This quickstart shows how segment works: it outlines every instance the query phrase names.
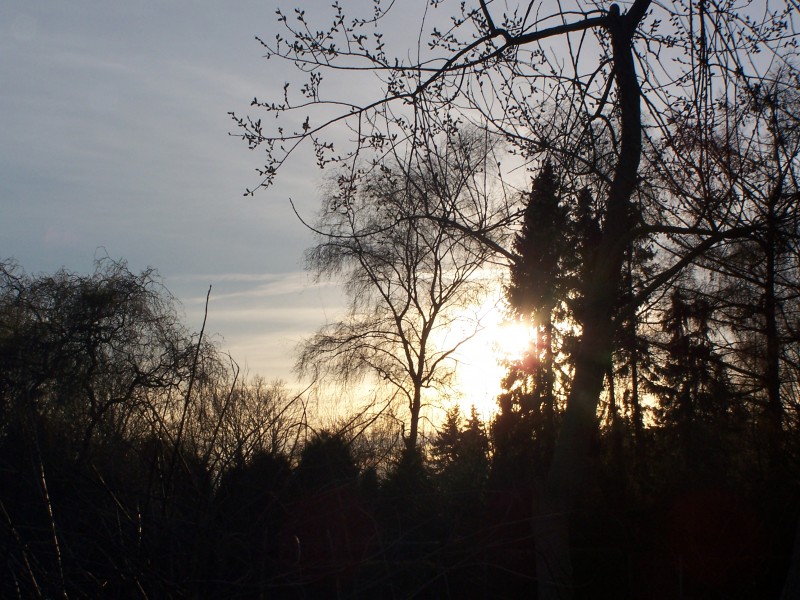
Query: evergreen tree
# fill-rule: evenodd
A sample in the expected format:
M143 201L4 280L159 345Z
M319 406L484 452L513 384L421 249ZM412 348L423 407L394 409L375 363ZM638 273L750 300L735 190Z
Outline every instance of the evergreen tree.
M650 387L658 396L657 420L666 429L667 437L673 441L672 446L678 454L677 472L685 475L694 473L700 477L713 473L722 466L719 462L725 452L721 439L729 422L729 402L732 393L725 365L717 355L711 337L710 323L712 316L712 308L708 301L698 294L692 297L678 289L672 294L662 324L665 333L669 336L664 346L664 357L654 370L659 380ZM697 472L702 465L704 473Z
M560 201L560 186L552 164L548 161L534 180L528 196L521 229L514 239L513 250L515 257L510 269L510 282L507 292L508 301L515 315L525 319L532 317L535 324L544 325L550 322L552 313L563 297L564 278L562 268L566 251L566 234L568 227L567 213Z
M510 281L506 294L511 311L516 318L532 324L536 335L524 357L509 363L503 383L504 392L497 398L501 409L492 427L496 451L495 472L500 479L519 479L522 474L514 472L524 465L534 465L534 472L544 472L555 440L556 416L555 381L555 321L565 318L567 291L570 287L568 266L569 225L568 214L561 202L561 188L552 163L547 162L534 180L528 197L521 229L514 239L514 259L510 268Z
M480 490L485 483L488 472L489 452L489 444L484 425L477 412L476 408L472 406L469 418L464 422L459 406L455 406L447 412L445 420L432 444L433 465L444 491L459 492Z
M432 463L434 470L438 473L442 473L456 462L458 452L461 422L462 418L460 407L456 405L452 408L447 410L444 421L438 430L431 447Z

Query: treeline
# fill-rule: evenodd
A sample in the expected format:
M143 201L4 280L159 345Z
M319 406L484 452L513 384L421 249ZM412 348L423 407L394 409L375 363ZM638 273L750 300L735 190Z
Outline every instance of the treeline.
M133 274L124 262L101 260L92 275L81 275L62 270L53 275L30 276L12 262L0 263L0 502L2 569L1 597L163 597L199 593L210 580L210 561L217 536L218 496L222 481L262 457L281 457L286 466L304 432L301 404L281 384L242 378L235 363L201 332L191 332L182 324L176 303L153 270Z
M372 414L354 414L320 430L308 416L308 406L280 385L241 377L234 363L203 334L186 330L169 293L152 270L133 274L124 263L105 260L91 276L61 272L33 277L7 262L0 272L0 505L3 597L507 598L536 596L535 517L545 469L562 416L557 385L552 414L542 410L541 357L518 368L491 424L452 409L434 434L410 451L394 421ZM601 414L602 427L593 435L591 485L581 490L579 507L572 514L577 594L587 598L778 598L789 569L798 517L798 441L795 405L786 402L777 442L759 388L744 386L744 373L725 375L705 321L714 313L696 299L687 304L688 289L665 300L663 317L638 344L652 344L640 369L642 396L637 414L621 382L632 375L618 354Z
M409 7L377 0L368 15L336 3L330 11L278 12L278 35L260 38L268 58L293 69L278 95L267 90L233 120L244 143L263 152L253 193L274 184L304 142L336 182L323 198L310 265L316 275L336 276L351 293L351 313L339 323L323 328L308 354L347 375L361 365L408 396L407 452L430 452L416 435L419 396L411 386L436 389L438 360L427 360L434 327L452 323L445 301L459 292L442 273L492 264L511 268L507 297L514 315L537 331L528 355L510 364L497 416L490 425L487 496L510 487L530 496L520 504L535 507L514 531L532 531L536 550L521 567L468 580L489 582L492 594L524 572L542 600L607 597L800 598L800 550L790 559L797 528L800 244L800 109L796 2L756 8L755 3L632 0L624 3L535 3L433 2L412 18ZM393 37L394 17L417 19L417 37ZM489 510L477 531L492 531L502 510ZM340 83L350 73L360 85L364 74L373 85L345 90ZM516 178L523 168L535 179L532 189ZM428 9L436 4L441 23Z

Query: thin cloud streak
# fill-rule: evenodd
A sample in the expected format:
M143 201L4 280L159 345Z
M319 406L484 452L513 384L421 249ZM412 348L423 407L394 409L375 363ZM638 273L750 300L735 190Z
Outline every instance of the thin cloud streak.
M208 310L207 330L215 333L221 345L239 364L246 364L250 372L269 378L292 379L296 347L301 341L314 333L319 326L331 320L340 318L345 310L345 301L340 287L333 283L311 284L307 272L290 272L285 274L267 273L225 273L210 275L186 275L179 277L179 289L194 289L191 295L183 293L187 324L196 328L202 322L205 310L205 293L198 293L202 287L206 293L208 281L212 287Z

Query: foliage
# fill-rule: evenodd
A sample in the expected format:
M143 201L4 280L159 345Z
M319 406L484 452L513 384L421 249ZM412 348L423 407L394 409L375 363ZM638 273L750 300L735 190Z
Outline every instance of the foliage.
M470 416L464 423L458 404L453 408L448 410L444 421L431 445L432 466L440 483L448 493L455 494L462 492L479 490L485 486L489 464L489 444L487 434L474 406L471 409Z
M4 428L0 444L0 539L6 559L0 592L7 597L130 595L132 585L146 597L267 595L281 597L513 597L536 594L535 506L542 480L531 474L533 441L518 438L504 455L497 446L497 421L492 426L493 446L473 407L467 419L453 407L431 441L386 457L385 438L398 435L372 413L343 417L338 426L315 432L281 385L241 380L209 345L194 371L198 381L187 399L187 380L200 336L189 334L179 321L151 319L139 324L141 304L116 303L94 321L81 316L96 304L62 301L32 302L46 297L41 290L59 290L58 299L75 299L93 289L139 289L119 284L144 281L115 263L87 277L61 272L55 285L49 276L29 276L7 265L3 302L3 358L16 367L4 372ZM574 563L577 580L586 582L590 597L642 597L654 589L679 589L700 597L778 595L794 543L797 449L790 441L798 426L786 412L788 467L775 471L762 458L761 410L753 403L730 355L720 354L719 309L695 277L685 277L681 289L664 302L658 327L647 334L654 350L647 388L658 405L646 422L634 469L630 430L623 428L619 452L613 430L599 430L592 456L597 468L570 522L582 533L582 551ZM69 332L56 340L77 339L84 329L107 332L99 365L128 364L119 357L151 323L171 323L162 339L182 340L185 360L158 380L169 383L120 398L98 420L86 447L84 427L72 424L73 415L89 414L89 390L116 390L128 371L88 371L74 366L90 364L95 345L51 345L49 336L13 337L13 332ZM57 382L44 380L35 395L26 396L23 375L32 377L43 364L64 368ZM166 290L156 285L148 305L174 317L176 310ZM104 328L111 313L126 327ZM110 419L111 415L126 415L125 427ZM183 436L176 435L186 405Z
M439 20L445 1L421 5L416 47L391 52L389 21L401 12L391 3L374 2L369 17L351 17L336 3L327 26L312 25L320 15L278 12L283 34L263 44L269 57L295 64L303 81L297 92L288 81L280 102L254 99L251 110L277 119L234 117L248 146L267 151L259 187L272 185L282 164L306 142L313 147L319 166L337 164L359 182L364 159L379 168L387 156L425 156L433 139L455 135L464 124L474 124L507 141L510 154L538 172L548 161L556 168L563 196L570 199L569 221L575 226L591 213L595 224L583 229L583 244L573 243L576 261L564 259L558 276L576 276L572 315L580 330L562 346L571 359L564 387L566 400L537 496L534 523L539 598L571 598L579 591L577 549L572 533L598 457L601 418L606 411L613 435L613 463L625 464L627 417L633 422L637 460L652 459L642 388L687 357L665 357L660 365L646 363L648 346L666 348L657 328L659 316L693 264L712 280L721 272L751 291L750 299L733 304L757 308L738 341L735 319L720 288L695 286L711 297L706 349L691 342L684 350L703 352L717 365L715 395L728 395L723 383L741 379L737 395L768 432L771 480L779 479L787 408L797 406L780 377L791 372L785 352L795 344L777 309L779 296L794 300L778 282L788 254L783 254L781 204L796 195L795 111L791 90L797 89L797 8L793 3L758 7L753 3L632 1L624 6L566 2L548 7L534 3L498 4L481 1L457 3L448 22ZM470 235L509 263L515 259L488 232L512 232L525 212L513 204L497 221L475 224L461 215L422 210L421 217ZM374 77L373 87L329 87L333 73L337 84L348 75ZM671 374L666 380L680 389L691 389L693 374ZM757 248L762 259L750 274L754 262L732 260ZM533 271L512 289L535 288ZM551 245L532 259L552 264ZM551 383L537 384L548 407ZM756 339L766 343L765 356L758 356ZM547 301L553 289L535 299ZM730 107L749 107L737 114Z
M31 425L30 414L69 428L64 432L65 453L85 456L94 438L119 439L133 426L131 411L140 415L151 409L159 409L149 404L149 390L159 389L170 395L188 381L193 353L193 341L179 324L171 300L151 270L138 275L131 273L125 264L103 259L92 276L74 275L63 270L52 276L31 278L12 265L3 265L0 293L0 357L2 361L3 420L2 429L7 433L9 427Z
M553 165L547 162L534 180L529 196L526 201L522 225L514 240L514 260L510 267L510 281L507 292L508 300L512 311L526 319L530 317L538 324L551 321L556 306L568 299L565 280L568 273L566 268L565 259L571 241L568 228L567 212L563 203Z
M132 578L141 595L172 595L179 581L196 578L213 553L210 534L214 519L211 504L216 486L229 470L243 469L264 451L289 451L294 403L279 385L237 383L238 371L226 368L226 359L199 334L192 334L179 322L176 304L152 269L136 275L122 262L98 261L94 274L80 275L63 270L53 275L30 276L10 262L2 263L0 285L0 408L0 491L3 522L2 545L7 550L8 568L1 591L3 596L61 596L129 593Z

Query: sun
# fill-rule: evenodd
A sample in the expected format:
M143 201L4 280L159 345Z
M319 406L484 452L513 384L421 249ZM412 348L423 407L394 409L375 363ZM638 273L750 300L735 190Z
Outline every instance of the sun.
M481 326L478 332L460 347L455 356L457 363L456 373L460 394L459 403L464 413L468 414L473 404L482 418L487 421L497 410L497 396L502 391L501 381L506 371L505 363L511 360L521 358L535 338L535 330L530 326L509 318L501 306L496 303L482 308L480 322Z

